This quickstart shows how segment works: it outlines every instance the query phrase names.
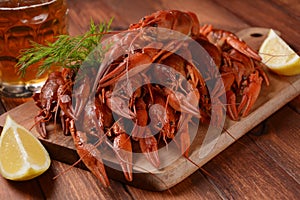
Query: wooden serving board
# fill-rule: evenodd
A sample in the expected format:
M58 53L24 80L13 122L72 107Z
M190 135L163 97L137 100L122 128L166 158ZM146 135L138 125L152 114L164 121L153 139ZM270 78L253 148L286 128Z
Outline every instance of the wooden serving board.
M203 139L202 135L206 127L200 127L191 147L190 159L199 166L203 165L261 122L271 115L295 97L300 94L300 75L288 77L277 75L267 70L270 80L270 87L263 85L261 94L250 114L246 117L237 122L226 119L224 129L221 135L210 140L212 145L205 147L201 146ZM132 182L127 182L124 177L116 160L114 159L111 151L107 150L104 154L104 161L107 165L106 169L109 177L143 189L158 191L165 190L179 183L198 169L193 163L182 157L177 158L164 168L156 169L143 157L134 158L134 164L133 168L134 172ZM52 159L71 164L75 163L79 158L76 152L71 136L64 136L59 125L56 127L52 124L47 127L49 134L49 139L41 139L35 129L32 129L32 133L36 135L46 147ZM0 125L3 126L7 113L17 122L29 129L34 125L34 116L38 113L38 109L32 100L0 116ZM250 28L237 33L241 37L249 43L253 48L257 49L270 29L258 28ZM168 149L170 150L159 157L172 157L171 152L177 149ZM207 150L207 148L211 148L208 154L203 155L203 148ZM77 166L84 168L82 163ZM258 37L259 33L262 36Z

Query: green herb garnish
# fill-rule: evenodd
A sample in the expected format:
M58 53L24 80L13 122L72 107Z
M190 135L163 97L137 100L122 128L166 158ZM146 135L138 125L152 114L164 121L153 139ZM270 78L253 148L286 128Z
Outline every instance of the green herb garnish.
M27 68L31 65L40 61L43 63L39 66L37 76L40 76L48 70L54 65L60 66L64 68L69 68L78 69L87 57L99 44L104 34L108 32L112 21L111 19L107 24L102 23L96 26L92 20L90 26L89 30L84 34L73 37L69 35L62 35L58 36L56 41L52 43L49 42L45 45L39 44L35 42L32 42L32 47L23 51L20 56L17 64L17 68L19 68L19 72L21 76L24 76Z

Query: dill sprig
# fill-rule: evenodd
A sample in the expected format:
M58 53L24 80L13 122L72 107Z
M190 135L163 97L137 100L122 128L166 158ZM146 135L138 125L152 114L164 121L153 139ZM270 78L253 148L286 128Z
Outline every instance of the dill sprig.
M18 62L16 66L19 70L19 75L24 76L27 68L31 65L36 63L42 61L37 73L37 77L42 75L54 65L56 66L60 66L63 68L69 68L78 69L85 60L90 53L99 45L102 38L104 34L108 32L112 21L111 19L108 23L102 23L98 25L91 21L89 30L85 33L81 35L76 36L64 35L59 35L53 43L48 42L46 45L43 45L32 41L32 47L23 51L19 57ZM101 56L97 57L101 59Z

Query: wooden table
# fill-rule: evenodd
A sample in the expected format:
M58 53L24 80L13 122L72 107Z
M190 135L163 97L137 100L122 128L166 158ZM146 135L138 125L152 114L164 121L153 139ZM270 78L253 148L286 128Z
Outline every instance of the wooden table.
M57 161L53 160L50 169L39 177L29 181L21 182L8 181L0 177L0 199L111 199L296 199L300 197L300 119L299 111L300 107L300 95L298 97L271 116L257 127L248 133L181 183L167 191L161 192L152 192L139 189L111 180L111 187L107 189L102 187L97 179L89 172ZM107 1L99 0L95 1L91 0L82 1L78 0L69 0L69 31L71 35L80 34L87 30L91 17L96 22L107 21L114 16L113 29L126 29L130 23L134 23L144 16L160 9L178 9L195 12L199 18L201 23L209 23L217 27L232 31L236 31L253 26L273 28L281 32L283 37L296 51L300 52L300 2L296 0L260 0L242 1L234 0L230 1L216 0L211 1L191 0L169 1L165 0L155 1L146 0L142 1L123 1L113 0ZM25 101L27 99L1 99L0 112L3 113ZM52 178L61 173L57 180Z

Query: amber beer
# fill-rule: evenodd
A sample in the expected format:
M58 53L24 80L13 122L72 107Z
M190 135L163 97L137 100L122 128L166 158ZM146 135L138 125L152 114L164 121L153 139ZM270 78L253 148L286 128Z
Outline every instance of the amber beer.
M18 70L15 66L17 62L20 51L30 47L32 41L42 44L47 42L54 42L55 36L67 33L67 9L66 0L0 0L0 74L1 94L7 96L19 96L30 95L31 92L37 90L42 85L48 75L46 73L40 77L36 78L37 69L40 63L38 63L29 67L24 77L20 77L17 72Z

